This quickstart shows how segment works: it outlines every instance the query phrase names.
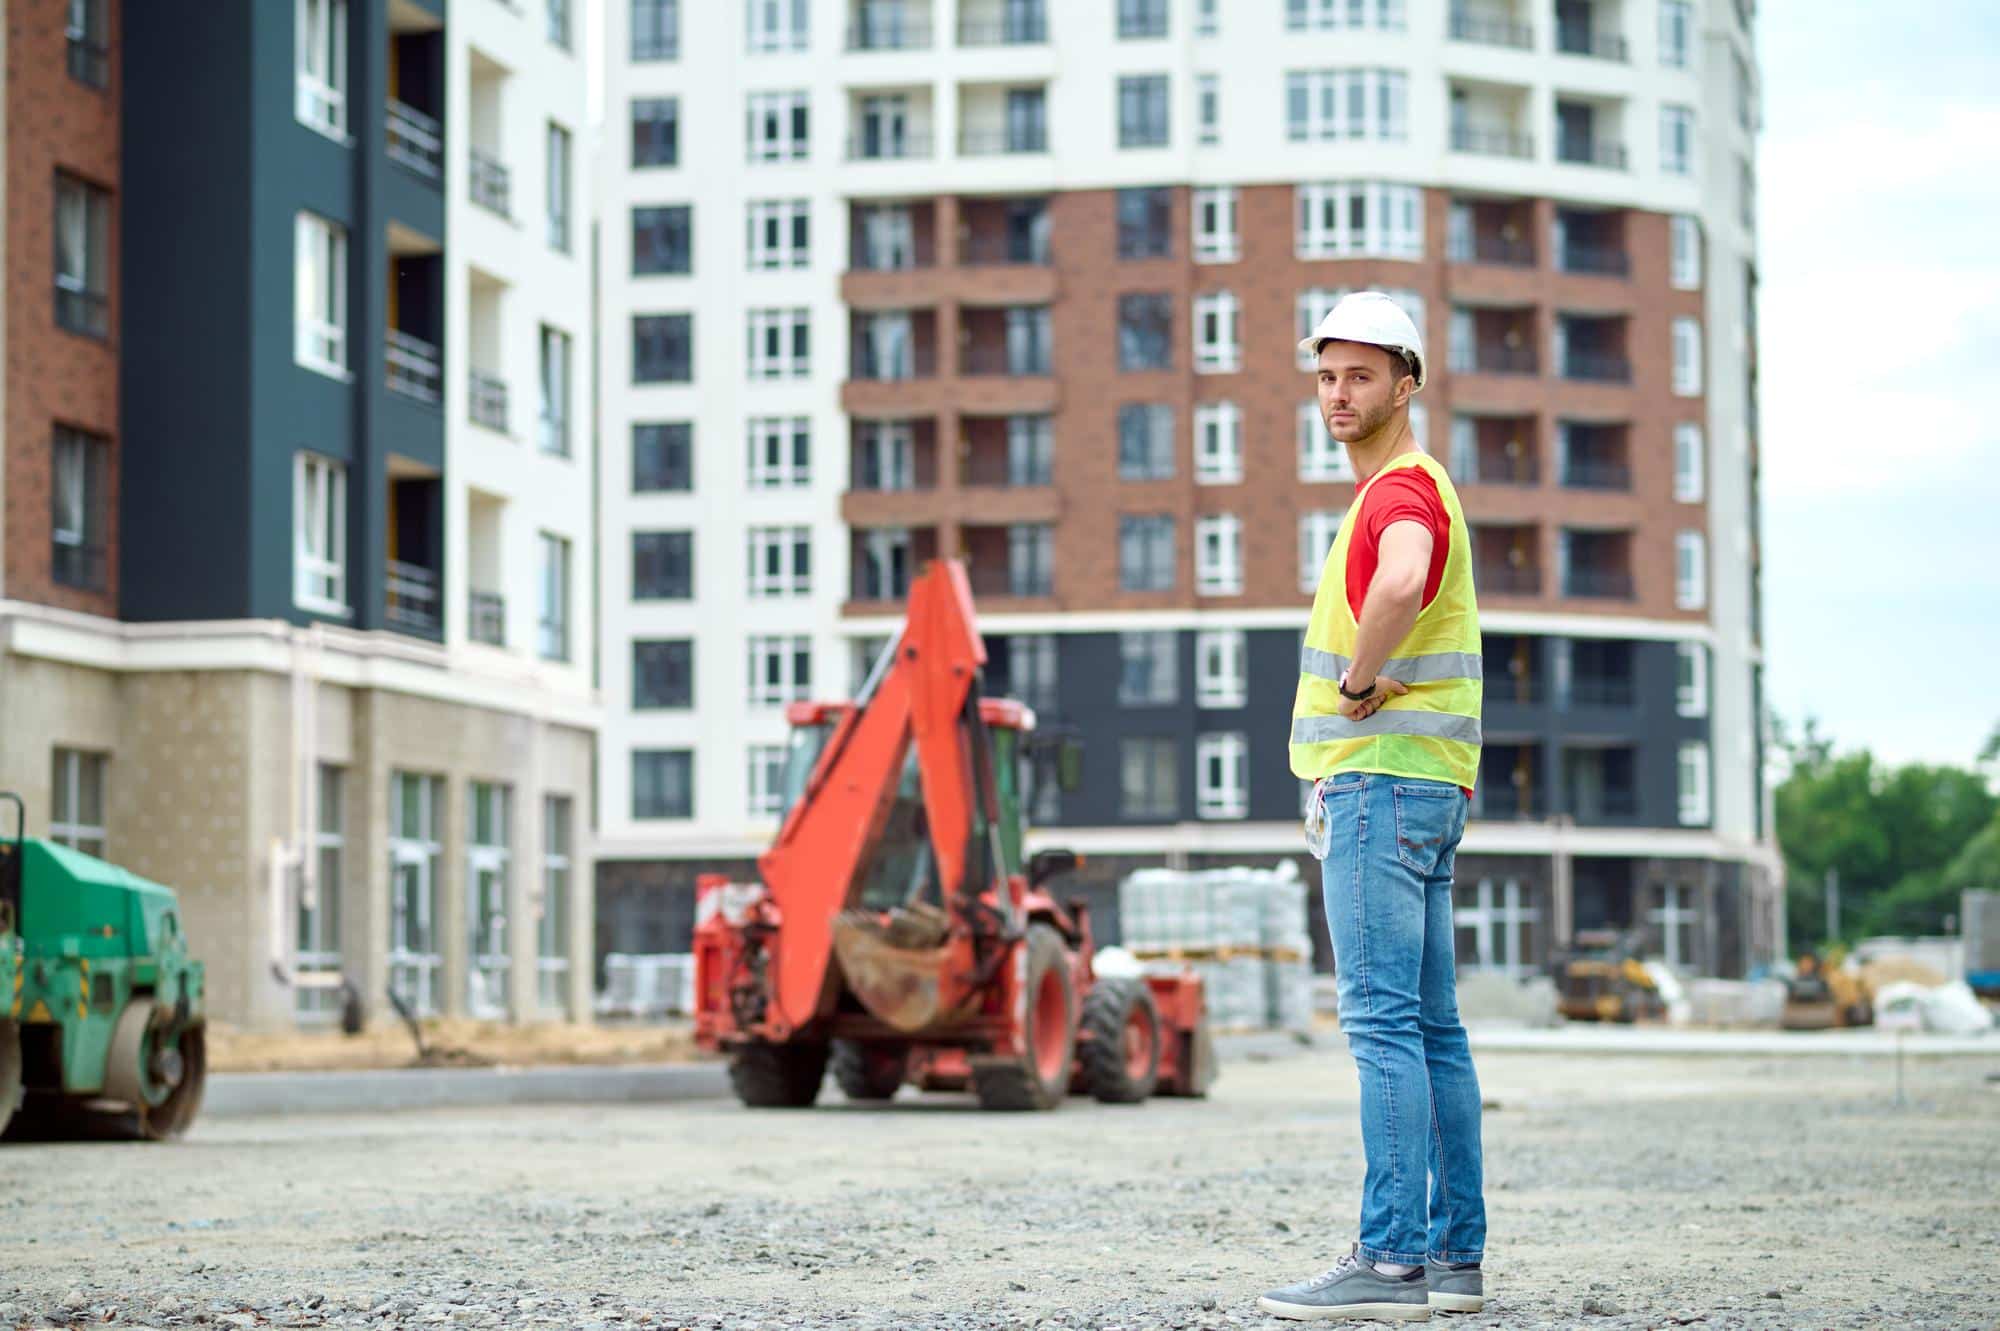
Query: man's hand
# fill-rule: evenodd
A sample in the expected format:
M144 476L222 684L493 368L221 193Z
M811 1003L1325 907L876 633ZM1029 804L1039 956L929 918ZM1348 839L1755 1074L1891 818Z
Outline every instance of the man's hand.
M1381 708L1389 697L1407 694L1409 690L1405 685L1393 679L1378 675L1369 693L1359 700L1352 699L1342 696L1339 701L1338 711L1341 716L1354 721L1365 720Z

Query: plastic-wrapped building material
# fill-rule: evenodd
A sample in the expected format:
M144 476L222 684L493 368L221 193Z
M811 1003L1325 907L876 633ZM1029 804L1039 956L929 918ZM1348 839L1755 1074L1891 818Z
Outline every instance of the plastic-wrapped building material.
M605 958L606 987L594 1004L599 1015L641 1017L690 1014L693 1010L694 986L693 954L685 953L646 955L610 953Z
M1197 871L1150 869L1135 872L1120 884L1119 916L1123 946L1155 971L1191 968L1203 977L1210 1022L1219 1029L1310 1029L1314 997L1306 890L1294 864L1287 860L1274 869L1239 867Z
M1313 1027L1314 1007L1314 984L1310 961L1303 958L1285 960L1269 960L1264 963L1269 1018L1268 1025L1280 1030L1297 1032L1308 1031Z

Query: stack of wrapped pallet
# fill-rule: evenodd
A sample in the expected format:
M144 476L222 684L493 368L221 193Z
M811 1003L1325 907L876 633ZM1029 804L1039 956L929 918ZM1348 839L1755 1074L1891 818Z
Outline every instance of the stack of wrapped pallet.
M1306 887L1289 861L1272 870L1242 867L1197 871L1151 869L1134 872L1120 885L1120 920L1123 946L1152 969L1175 970L1188 965L1203 977L1210 1023L1217 1029L1308 1029L1313 1015Z

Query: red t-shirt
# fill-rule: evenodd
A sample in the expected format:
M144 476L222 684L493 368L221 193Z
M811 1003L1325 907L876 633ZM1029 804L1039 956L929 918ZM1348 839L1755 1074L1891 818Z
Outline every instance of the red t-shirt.
M1399 521L1415 521L1423 524L1432 534L1433 546L1421 604L1427 607L1439 591L1448 554L1450 521L1434 479L1420 466L1407 466L1380 474L1367 485L1359 500L1361 506L1350 541L1345 571L1346 589L1351 614L1359 621L1365 596L1379 565L1379 539L1388 526Z

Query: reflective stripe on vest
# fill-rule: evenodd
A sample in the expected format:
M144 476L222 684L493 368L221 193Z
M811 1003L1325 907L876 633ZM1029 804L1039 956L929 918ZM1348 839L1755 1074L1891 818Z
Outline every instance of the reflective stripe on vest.
M1483 660L1477 653L1443 652L1391 659L1385 662L1379 673L1404 685L1458 679L1483 679ZM1302 649L1302 673L1338 683L1352 663L1348 656L1308 647Z
M1291 739L1293 743L1307 744L1366 738L1388 734L1425 736L1476 745L1481 744L1481 722L1479 717L1440 712L1383 709L1360 722L1338 715L1316 715L1295 718Z

